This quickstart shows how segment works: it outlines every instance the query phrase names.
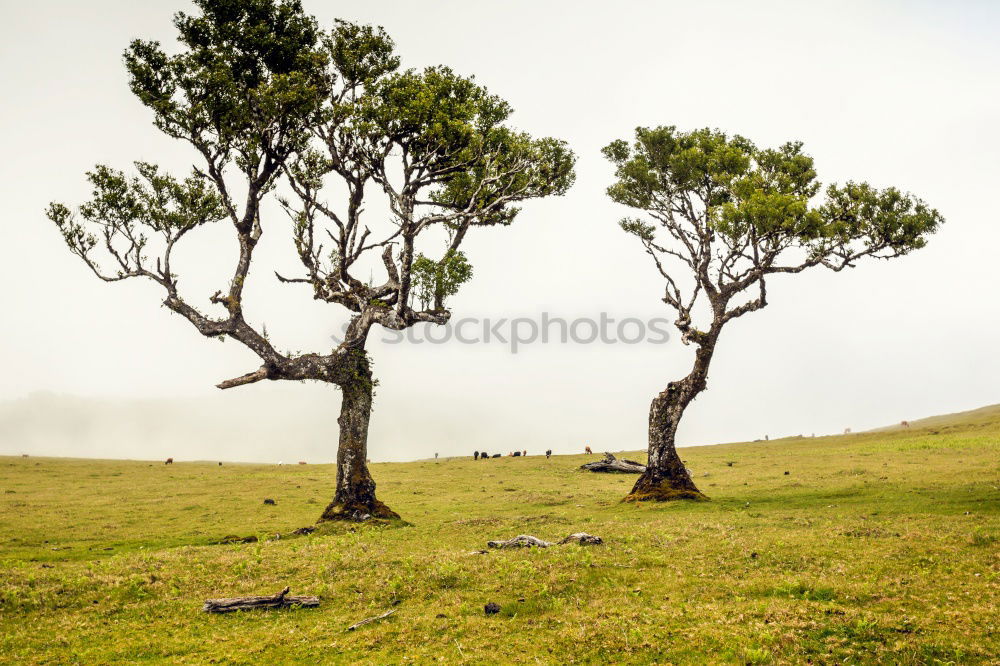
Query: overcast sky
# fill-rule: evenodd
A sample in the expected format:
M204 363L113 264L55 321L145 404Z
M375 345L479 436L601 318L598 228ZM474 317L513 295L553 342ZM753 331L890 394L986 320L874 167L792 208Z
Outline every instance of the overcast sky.
M643 125L709 126L744 135L765 146L801 139L825 182L853 179L909 190L940 210L948 222L925 249L895 262L872 262L838 275L821 269L769 282L769 307L729 325L720 342L706 391L689 410L681 432L682 445L857 429L1000 402L997 279L1000 95L1000 5L993 2L803 2L389 1L304 2L326 27L335 17L384 25L408 68L446 63L512 103L518 128L567 140L579 156L577 184L565 197L527 204L514 226L471 235L465 246L476 276L450 303L455 316L502 317L668 317L657 272L615 222L626 212L603 195L612 173L599 148ZM42 211L51 199L77 204L88 194L82 174L99 161L123 168L139 158L184 174L196 157L152 128L149 113L128 91L120 53L133 37L173 42L172 14L186 4L160 1L4 2L0 33L2 148L0 218L0 368L0 400L19 399L37 390L107 399L199 399L222 410L265 409L273 421L303 417L288 404L315 405L317 423L333 424L340 398L334 386L262 383L222 395L213 384L256 368L260 363L237 343L206 340L162 306L159 286L138 281L109 285L97 281L67 249ZM385 345L376 331L371 348L380 382L369 446L374 460L514 449L576 451L588 442L597 450L644 449L648 404L653 395L688 369L691 351L675 340L665 345L532 345L513 356L505 345ZM258 268L251 273L246 306L281 348L325 351L345 317L337 306L314 303L306 290L275 282L272 267L295 268L286 219L270 208ZM186 241L187 291L201 306L222 284L209 270L231 254L231 239L222 226ZM248 441L243 460L334 456L336 432L305 442ZM129 456L157 455L137 440ZM0 442L0 452L16 452L17 442ZM205 441L205 458L223 454Z

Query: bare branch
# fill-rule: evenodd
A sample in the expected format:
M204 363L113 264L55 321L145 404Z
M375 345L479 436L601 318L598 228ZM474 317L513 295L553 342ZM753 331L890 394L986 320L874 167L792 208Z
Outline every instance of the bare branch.
M267 366L261 366L258 370L232 379L226 380L216 385L218 389L227 389L257 382L268 378L269 372Z

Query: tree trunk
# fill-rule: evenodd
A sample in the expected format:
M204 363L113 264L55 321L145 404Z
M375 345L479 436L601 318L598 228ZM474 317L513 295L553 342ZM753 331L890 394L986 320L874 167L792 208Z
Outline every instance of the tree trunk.
M365 359L359 365L354 383L342 387L342 407L338 422L340 430L337 464L337 486L334 498L321 515L320 521L335 520L345 520L362 521L371 518L400 518L397 514L376 498L375 491L376 485L367 468L367 439L372 405L373 387L372 375Z
M665 390L654 397L650 407L648 437L648 460L645 472L639 478L625 501L666 501L683 499L706 500L706 496L697 489L675 448L675 438L680 419L690 402L707 387L707 373L714 349L717 332L702 341L696 353L695 364L690 374L678 382L671 382Z

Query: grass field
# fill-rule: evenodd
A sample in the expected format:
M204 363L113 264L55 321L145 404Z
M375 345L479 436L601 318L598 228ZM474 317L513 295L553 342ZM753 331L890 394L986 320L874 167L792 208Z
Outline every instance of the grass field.
M620 504L634 478L577 472L585 456L450 460L372 465L381 497L412 524L404 527L334 526L322 534L266 541L313 522L332 493L333 467L80 460L0 457L0 664L113 662L228 663L786 663L1000 663L1000 408L990 408L874 433L687 448L681 452L711 503ZM287 584L294 594L321 596L321 608L222 615L201 613L204 598L275 593ZM606 544L472 554L490 540L528 533L553 542L578 530L601 536ZM346 626L394 607L395 615L350 633ZM258 535L258 543L212 545L226 535ZM498 615L484 616L487 601L502 606Z

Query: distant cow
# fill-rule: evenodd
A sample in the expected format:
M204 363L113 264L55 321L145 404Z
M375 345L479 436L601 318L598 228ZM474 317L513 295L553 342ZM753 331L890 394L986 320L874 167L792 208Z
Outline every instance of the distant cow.
M220 462L218 462L218 466L223 466L223 464L220 460Z
M165 464L168 465L173 464L174 461L172 457L170 457L166 459Z
M552 453L552 450L550 449L546 451L546 457L547 459L551 457Z
M910 426L909 422L904 420L905 421L902 421L900 425L904 428L909 428Z
M513 458L514 457L519 457L523 454L522 453L521 451L516 451L512 453Z
M298 461L298 464L301 465L305 465L308 463L305 461Z
M522 455L526 457L527 456L527 452L525 449L523 452L522 450Z
M498 453L493 455L492 458L500 458L501 456L502 455Z
M590 446L589 445L585 447L585 453L589 455L593 454L593 452Z
M474 460L478 460L480 455L478 451L474 451Z

